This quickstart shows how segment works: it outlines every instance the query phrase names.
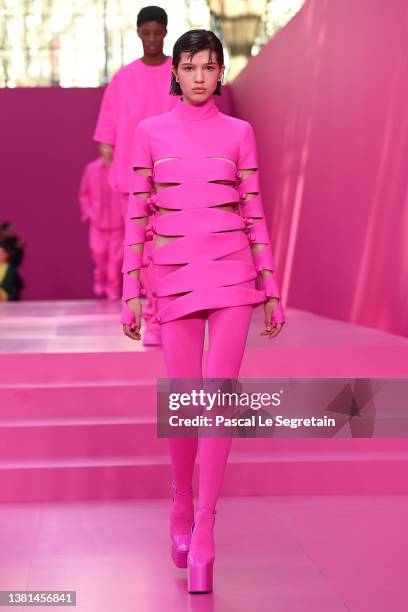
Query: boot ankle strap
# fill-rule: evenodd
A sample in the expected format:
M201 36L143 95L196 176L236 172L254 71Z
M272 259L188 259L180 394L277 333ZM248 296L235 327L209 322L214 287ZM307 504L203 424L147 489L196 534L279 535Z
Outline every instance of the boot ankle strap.
M192 492L192 487L185 491L181 491L177 489L176 483L173 480L172 485L172 487L175 494L180 495L192 495L193 491Z
M217 510L216 509L202 508L198 508L197 512L204 512L211 513L215 515L217 512Z

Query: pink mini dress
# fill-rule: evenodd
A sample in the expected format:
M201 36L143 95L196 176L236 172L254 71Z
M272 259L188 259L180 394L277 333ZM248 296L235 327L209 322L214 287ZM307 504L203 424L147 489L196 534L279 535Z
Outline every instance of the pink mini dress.
M134 324L134 315L126 301L144 294L139 281L131 272L153 263L157 306L156 321L161 324L187 315L195 311L247 304L257 305L273 297L280 299L279 287L260 192L256 143L251 123L223 114L218 110L213 97L201 105L185 104L181 96L171 111L141 121L136 129L132 149L132 169L124 246L122 323ZM143 250L136 247L147 240L155 240L150 256L143 256ZM285 323L282 306L280 301L272 316L273 322ZM260 274L263 269L271 271L266 278ZM153 222L146 225L147 217L152 214Z

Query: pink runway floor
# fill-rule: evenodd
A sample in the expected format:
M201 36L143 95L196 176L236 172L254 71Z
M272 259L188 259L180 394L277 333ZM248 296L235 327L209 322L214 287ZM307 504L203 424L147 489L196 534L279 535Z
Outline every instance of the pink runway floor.
M146 349L123 336L119 322L119 305L93 301L29 302L0 306L0 502L0 589L77 590L78 610L89 612L179 610L267 610L291 612L347 610L353 612L407 611L408 592L404 575L407 563L408 447L406 439L234 439L222 489L216 523L215 589L212 595L187 595L185 570L173 568L168 553L167 528L170 499L170 471L165 440L155 435L156 378L165 375L160 348ZM287 309L287 328L272 342L261 337L262 311L257 308L240 377L406 377L408 373L408 339L320 317L310 313Z
M174 567L168 554L167 537L167 522L170 504L167 500L128 500L105 502L6 504L0 507L0 529L2 544L0 564L0 589L77 590L77 611L84 612L188 612L245 612L249 609L263 612L406 612L408 605L406 575L408 543L406 521L408 510L408 496L335 496L250 497L221 498L215 530L217 556L214 567L214 590L212 594L190 595L186 592L187 580L186 570ZM24 612L28 608L6 608Z

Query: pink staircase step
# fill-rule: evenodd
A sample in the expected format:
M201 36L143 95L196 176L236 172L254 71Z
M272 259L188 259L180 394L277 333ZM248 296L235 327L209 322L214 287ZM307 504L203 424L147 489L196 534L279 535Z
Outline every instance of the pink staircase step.
M136 379L132 381L106 381L101 380L73 382L56 382L52 383L34 382L25 384L14 383L10 385L0 385L0 424L3 419L18 418L26 419L49 418L73 418L86 416L90 417L141 416L146 416L155 413L157 392L155 379Z
M167 452L167 440L157 436L157 425L152 405L152 414L132 416L118 414L114 416L89 417L86 413L81 417L70 418L62 417L27 419L0 419L0 461L25 461L29 462L43 459L68 460L86 456L90 458L124 456L155 455ZM286 453L289 461L291 454L298 456L302 455L306 461L309 454L319 453L324 461L326 457L338 453L346 458L351 454L356 457L374 453L384 453L397 451L408 452L408 440L364 439L335 438L331 439L241 438L235 437L233 441L232 452L251 453L255 452Z
M148 349L123 337L115 311L109 306L105 316L103 305L90 301L85 304L64 302L60 309L59 330L67 329L66 334L52 332L42 343L27 338L42 338L52 325L58 303L38 303L14 310L10 304L7 326L0 325L0 467L0 501L108 499L169 496L170 470L166 439L156 437L156 380L166 376L160 348ZM403 439L350 439L344 427L333 439L234 438L222 490L222 495L281 495L353 493L407 493L408 443ZM312 377L406 377L408 373L408 339L290 309L287 329L272 342L260 337L262 314L258 309L253 321L240 374L241 378Z
M250 495L347 494L391 494L408 492L408 483L398 475L408 472L408 452L357 454L333 454L275 453L266 451L257 453L231 453L223 482L221 496ZM11 501L50 501L98 499L169 497L170 493L169 485L171 476L168 454L119 457L90 458L86 456L68 460L30 461L2 461L0 469L0 502ZM197 491L199 462L197 462L194 483Z

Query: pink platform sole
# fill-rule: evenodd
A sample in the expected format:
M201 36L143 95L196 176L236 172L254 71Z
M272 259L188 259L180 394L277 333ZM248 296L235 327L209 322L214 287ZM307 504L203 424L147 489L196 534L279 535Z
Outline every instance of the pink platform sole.
M193 593L202 593L211 592L213 589L213 569L214 561L212 561L207 564L194 564L188 565L188 592Z

